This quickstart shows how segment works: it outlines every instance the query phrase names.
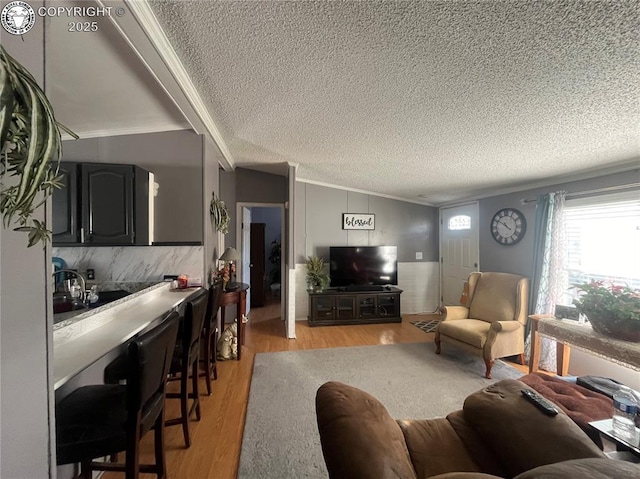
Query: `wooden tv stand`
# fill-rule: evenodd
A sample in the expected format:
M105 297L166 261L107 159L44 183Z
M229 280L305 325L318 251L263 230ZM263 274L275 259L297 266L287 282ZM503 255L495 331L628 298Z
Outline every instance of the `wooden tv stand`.
M390 287L375 291L350 291L346 288L329 289L322 292L309 292L309 306L308 325L313 326L361 324L396 322L401 322L400 296L403 290L395 287Z

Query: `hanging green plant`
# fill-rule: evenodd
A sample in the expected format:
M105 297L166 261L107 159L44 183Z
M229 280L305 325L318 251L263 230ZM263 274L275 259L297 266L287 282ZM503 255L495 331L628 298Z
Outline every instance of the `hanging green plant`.
M227 234L230 220L229 212L225 204L225 202L215 196L215 192L213 192L210 207L210 212L212 223L216 231Z
M32 217L35 209L42 205L55 189L61 187L58 169L62 151L60 128L78 140L78 136L56 121L50 103L32 75L20 64L8 54L0 44L0 152L2 157L0 163L0 210L4 227L8 227L15 223L19 225L13 230L28 232L28 247L32 246L41 241L45 244L50 238L51 232L46 228L46 224Z

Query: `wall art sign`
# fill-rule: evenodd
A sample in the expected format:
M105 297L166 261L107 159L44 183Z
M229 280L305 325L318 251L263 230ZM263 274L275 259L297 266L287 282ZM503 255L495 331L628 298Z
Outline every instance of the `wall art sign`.
M361 214L343 213L342 218L343 223L342 228L344 230L375 230L375 214Z

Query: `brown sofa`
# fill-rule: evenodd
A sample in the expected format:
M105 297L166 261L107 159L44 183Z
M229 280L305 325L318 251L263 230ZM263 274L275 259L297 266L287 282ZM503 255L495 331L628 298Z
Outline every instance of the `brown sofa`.
M640 465L609 459L563 411L553 417L545 415L522 397L521 390L529 387L517 380L503 380L473 394L464 401L463 409L449 414L446 418L399 420L392 419L382 404L368 393L342 383L330 382L319 387L316 398L316 412L324 459L331 479L454 479L491 478L544 479L577 477L587 479L640 477Z

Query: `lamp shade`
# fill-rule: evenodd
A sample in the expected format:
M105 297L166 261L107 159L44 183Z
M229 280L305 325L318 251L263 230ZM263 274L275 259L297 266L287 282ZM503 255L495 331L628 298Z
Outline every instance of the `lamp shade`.
M235 248L231 247L227 248L219 259L223 261L236 261L240 258L239 257L238 253Z

